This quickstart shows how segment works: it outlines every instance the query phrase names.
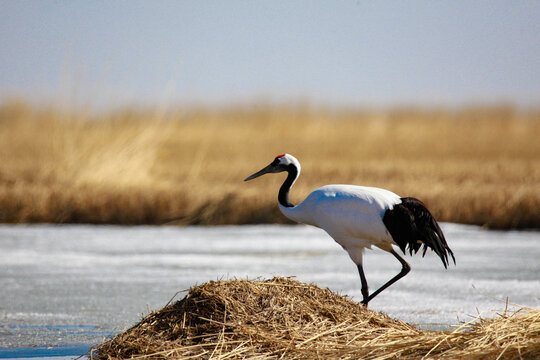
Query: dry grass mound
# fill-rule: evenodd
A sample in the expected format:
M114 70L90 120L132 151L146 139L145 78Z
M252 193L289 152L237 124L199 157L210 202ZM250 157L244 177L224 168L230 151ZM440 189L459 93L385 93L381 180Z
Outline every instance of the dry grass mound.
M540 358L540 310L528 309L489 320L481 319L471 324L465 324L453 331L437 332L419 330L408 324L370 310L327 289L285 278L278 277L264 281L237 280L210 282L192 288L184 299L148 315L138 324L98 347L92 356L101 359L185 359L191 358L222 359L254 358L259 359L389 359L393 358L408 359L434 358L439 359L536 359Z

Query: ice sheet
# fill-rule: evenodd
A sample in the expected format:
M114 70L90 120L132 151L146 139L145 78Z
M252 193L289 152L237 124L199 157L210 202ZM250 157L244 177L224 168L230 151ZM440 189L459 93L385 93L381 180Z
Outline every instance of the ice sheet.
M136 322L150 310L162 308L177 292L211 280L238 278L268 278L275 275L294 276L301 281L315 283L360 300L360 283L357 269L343 249L321 230L305 226L149 227L83 226L59 226L49 225L15 226L1 225L0 233L0 347L56 346L98 343ZM540 307L540 232L490 231L477 227L452 224L441 224L450 245L456 255L457 265L445 270L437 256L432 253L407 258L413 270L405 277L375 298L370 304L371 308L407 322L434 329L444 329L482 313L484 317L504 309L506 297L512 303L533 307ZM375 289L400 270L400 264L389 254L379 250L366 250L364 268L371 289ZM186 292L180 292L176 298L182 298Z

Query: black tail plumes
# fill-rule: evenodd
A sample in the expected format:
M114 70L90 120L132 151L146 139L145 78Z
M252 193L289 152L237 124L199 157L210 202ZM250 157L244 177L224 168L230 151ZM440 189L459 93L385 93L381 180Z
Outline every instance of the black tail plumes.
M424 245L422 256L426 254L427 248L431 248L441 259L446 269L449 263L448 255L450 255L455 265L455 258L453 252L448 246L443 233L438 224L432 215L422 202L415 198L407 197L402 199L401 203L396 205L384 214L383 221L394 240L403 252L408 248L410 254L417 253L421 246Z

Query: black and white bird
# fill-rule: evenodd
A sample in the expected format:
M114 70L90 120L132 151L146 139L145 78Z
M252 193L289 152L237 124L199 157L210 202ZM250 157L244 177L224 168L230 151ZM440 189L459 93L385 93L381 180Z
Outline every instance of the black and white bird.
M366 305L382 291L410 272L410 265L393 249L393 245L397 245L405 255L407 250L410 254L417 253L423 244L423 257L429 247L440 257L445 269L448 265L450 255L455 265L455 258L445 239L444 235L435 219L422 202L412 197L401 197L390 191L380 188L349 185L326 185L315 190L300 204L296 206L289 201L289 192L300 174L301 166L297 159L288 153L277 156L268 166L248 177L243 181L248 181L268 173L288 172L288 176L280 188L278 195L279 208L286 217L294 221L315 226L324 230L347 251L351 259L357 266L361 281L362 303ZM374 292L369 294L367 282L362 265L364 249L370 249L372 245L390 253L400 261L402 268L400 272Z

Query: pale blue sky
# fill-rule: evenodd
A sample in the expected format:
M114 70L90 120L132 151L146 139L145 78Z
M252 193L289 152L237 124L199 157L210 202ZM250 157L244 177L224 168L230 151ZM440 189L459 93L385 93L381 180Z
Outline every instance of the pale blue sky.
M428 104L457 105L482 102L510 101L525 106L540 105L540 1L206 1L29 1L1 0L0 5L0 96L16 94L33 99L49 99L95 105L115 105L133 102L152 105L167 102L199 102L213 104L256 101L282 102L308 101L315 104L359 106L378 106L402 104Z

